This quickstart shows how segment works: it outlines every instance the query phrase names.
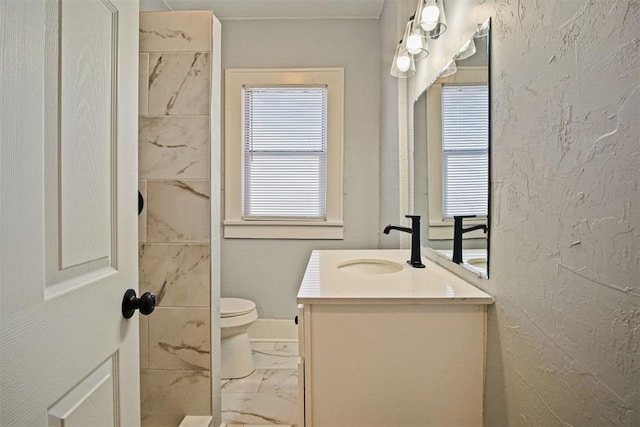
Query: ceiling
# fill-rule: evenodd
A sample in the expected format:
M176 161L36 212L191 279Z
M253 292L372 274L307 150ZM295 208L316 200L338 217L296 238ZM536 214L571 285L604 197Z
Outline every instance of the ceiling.
M140 0L140 11L159 10L213 10L218 19L305 19L336 18L345 19L368 18L379 19L384 0Z

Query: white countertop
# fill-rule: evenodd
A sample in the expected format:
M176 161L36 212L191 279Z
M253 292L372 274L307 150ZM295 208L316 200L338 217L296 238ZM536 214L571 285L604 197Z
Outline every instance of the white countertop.
M369 303L438 304L490 304L494 301L492 297L449 271L423 256L422 261L426 267L421 269L411 267L406 261L410 256L410 250L314 250L311 255L297 297L299 303ZM393 273L383 274L370 274L356 273L336 268L340 263L355 259L376 259L392 261L402 265L402 270Z

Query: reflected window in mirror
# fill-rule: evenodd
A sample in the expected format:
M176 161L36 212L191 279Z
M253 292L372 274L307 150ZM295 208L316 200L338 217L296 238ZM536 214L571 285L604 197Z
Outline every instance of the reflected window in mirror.
M471 216L486 217L488 204L488 84L454 84L442 86L442 91L442 217L449 220L455 216Z
M488 83L486 66L459 66L455 74L438 80L428 89L426 111L427 139L429 218L429 240L452 239L454 215L477 215L478 218L466 220L467 224L478 224L486 222L488 198ZM466 239L486 237L481 230L464 235Z

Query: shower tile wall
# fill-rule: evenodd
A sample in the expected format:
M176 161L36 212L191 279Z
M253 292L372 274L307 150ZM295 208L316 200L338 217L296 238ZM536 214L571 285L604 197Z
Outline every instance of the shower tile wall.
M177 426L185 415L211 415L210 328L210 249L208 244L210 232L210 74L212 16L211 12L146 12L140 14L139 189L145 200L145 207L139 219L140 292L153 291L157 298L157 308L151 316L140 318L141 396L142 426Z

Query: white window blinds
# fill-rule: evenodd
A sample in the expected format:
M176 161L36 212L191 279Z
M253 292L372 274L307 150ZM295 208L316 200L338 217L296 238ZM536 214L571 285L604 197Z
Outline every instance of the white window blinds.
M449 218L455 215L471 215L486 216L488 205L488 142L489 138L488 107L488 85L444 85L442 89L442 100L443 186L443 217Z
M326 211L327 99L327 87L244 87L243 143L244 147L243 219L325 219Z

